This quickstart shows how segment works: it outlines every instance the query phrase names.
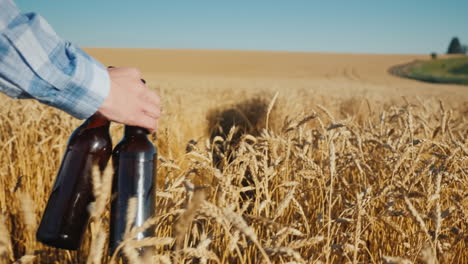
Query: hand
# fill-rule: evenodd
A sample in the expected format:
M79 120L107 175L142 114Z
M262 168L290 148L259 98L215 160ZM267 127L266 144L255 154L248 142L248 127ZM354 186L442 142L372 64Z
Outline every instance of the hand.
M149 129L151 132L157 130L158 120L161 114L160 107L160 100L159 96L148 88L141 80L141 74L136 68L124 67L108 69L111 82L110 92L108 96L97 112L109 120L128 125L137 126Z

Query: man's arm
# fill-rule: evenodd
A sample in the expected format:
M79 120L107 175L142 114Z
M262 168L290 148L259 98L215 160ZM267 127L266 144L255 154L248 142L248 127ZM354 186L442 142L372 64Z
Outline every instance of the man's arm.
M8 95L15 98L34 98L46 104L60 109L75 117L82 119L90 116L96 112L109 94L110 86L109 74L103 65L72 44L61 39L41 16L33 13L21 14L13 2L9 0L0 0L0 4L2 11L0 15L0 88Z
M151 130L156 129L158 119L160 115L159 97L142 83L139 71L133 68L119 68L107 70L103 65L76 46L60 38L46 21L40 16L34 13L22 14L11 0L0 0L0 91L14 98L34 98L45 104L58 108L77 118L84 119L97 112L110 120L125 124L145 127Z

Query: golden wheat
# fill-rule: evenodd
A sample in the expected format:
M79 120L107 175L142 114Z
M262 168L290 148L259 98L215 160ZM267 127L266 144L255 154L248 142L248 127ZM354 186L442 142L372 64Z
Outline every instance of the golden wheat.
M31 101L18 102L1 95L0 124L0 263L139 263L335 263L383 262L392 263L468 263L467 246L468 212L467 104L464 99L442 102L438 98L410 97L400 100L370 97L362 98L321 94L309 91L307 87L280 90L264 88L260 82L252 82L253 89L241 86L247 83L233 78L228 85L240 89L216 89L214 83L205 83L194 94L187 78L186 88L167 79L157 89L164 97L165 112L156 142L160 154L158 163L156 215L139 227L127 226L124 241L112 257L107 254L107 240L112 169L110 164L102 175L95 171L93 181L96 200L90 207L91 221L80 251L74 252L49 248L35 241L34 233L45 206L69 133L80 123L65 114ZM134 235L150 228L154 231L155 237L136 240ZM112 124L111 130L115 142L122 134L122 126ZM133 219L135 206L129 205L128 220Z

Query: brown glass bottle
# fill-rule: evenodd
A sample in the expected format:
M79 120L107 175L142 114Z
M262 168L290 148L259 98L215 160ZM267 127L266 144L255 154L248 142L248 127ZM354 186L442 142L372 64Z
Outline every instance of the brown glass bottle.
M147 136L149 132L144 128L133 126L125 126L124 136L114 149L112 156L114 168L113 191L113 198L111 206L110 235L110 253L113 253L122 240L127 222L126 216L127 212L129 199L133 197L137 198L136 216L134 220L134 226L140 226L148 219L154 216L155 208L155 182L154 177L156 169L157 151L155 147ZM137 234L137 239L152 236L153 232L150 229Z
M94 199L92 184L92 168L96 163L101 171L103 171L112 153L112 144L109 129L110 122L102 117L94 115L89 118L72 133L69 139L67 147L49 199L36 235L38 241L53 247L74 250L78 249L87 226L89 218L88 206Z

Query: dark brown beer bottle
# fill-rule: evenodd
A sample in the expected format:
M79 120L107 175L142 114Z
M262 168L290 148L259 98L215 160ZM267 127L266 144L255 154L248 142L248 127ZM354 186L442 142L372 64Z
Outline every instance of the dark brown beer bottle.
M129 198L136 197L137 201L136 215L133 225L140 226L148 219L154 215L155 207L155 192L154 188L155 184L154 178L156 167L157 152L155 147L148 138L149 131L143 128L134 126L125 126L124 136L114 149L112 156L114 168L113 191L113 198L111 206L110 235L110 253L112 254L122 240L127 222L126 214L127 214ZM154 234L150 229L145 231L138 233L136 239L152 236Z
M92 169L93 165L98 165L100 170L103 171L112 153L112 144L109 129L110 122L102 117L97 115L93 115L77 128L70 136L66 150L50 196L36 235L38 241L53 247L74 250L78 249L87 226L89 218L88 206L94 199L92 184Z

